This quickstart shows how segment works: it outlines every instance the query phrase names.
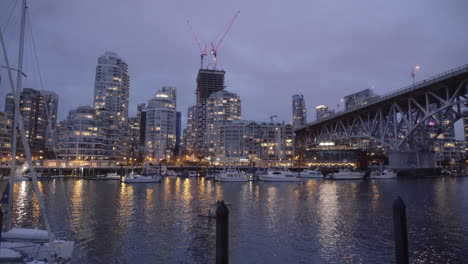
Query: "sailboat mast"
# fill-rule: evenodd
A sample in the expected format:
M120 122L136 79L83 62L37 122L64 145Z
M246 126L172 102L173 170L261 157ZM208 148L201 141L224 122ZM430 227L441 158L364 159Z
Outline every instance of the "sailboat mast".
M17 132L18 122L20 114L19 100L21 91L22 83L23 64L25 23L26 9L27 9L26 0L22 0L20 33L19 52L18 60L17 77L16 91L14 91L14 102L15 106L14 117L12 145L12 163L11 165L9 183L10 183L9 196L9 212L7 216L7 230L11 229L12 219L13 206L14 190L14 179L16 171L16 164L17 142Z
M41 193L39 189L36 172L34 166L27 137L25 131L23 121L20 114L19 103L19 96L14 96L15 100L15 113L18 113L17 121L25 153L31 173L33 186L39 205L44 224L48 233L50 242L54 240L54 236L51 230L47 215L45 208L44 201ZM6 50L5 44L3 39L3 35L0 28L0 41L2 46L5 62L7 67L11 90L15 95L19 94L18 91L21 91L21 86L17 86L16 89L13 80ZM27 8L26 4L26 0L22 0L23 5L22 6L22 30L21 30L23 37L20 38L21 41L20 46L25 45L24 44L24 40L25 14ZM20 74L22 73L22 61L20 61L19 65L21 68L18 69ZM21 46L20 49L20 58L23 58L22 50ZM21 78L20 76L18 84L21 85ZM10 210L9 215L11 222L11 216L12 212ZM10 190L14 189L12 184ZM12 181L12 177L10 177L10 181ZM11 199L11 196L8 198Z

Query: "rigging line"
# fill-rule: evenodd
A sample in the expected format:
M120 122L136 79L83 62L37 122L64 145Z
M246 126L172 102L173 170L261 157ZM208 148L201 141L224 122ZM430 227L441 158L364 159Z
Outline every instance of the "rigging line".
M40 65L39 58L35 41L34 34L31 21L31 16L29 15L29 11L27 8L26 13L26 20L28 24L29 31L33 50L33 53L35 60L37 68L40 85L40 90L45 90L44 88L42 75L40 69ZM45 100L45 107L47 118L48 134L46 134L46 141L49 136L52 138L52 151L54 154L56 160L58 160L58 154L56 150L57 146L55 141L54 132L55 132L52 128L52 123L51 125L52 118L50 112L49 100ZM75 238L76 236L76 230L73 223L69 207L67 200L65 189L64 179L62 177L60 180L61 184L63 197L65 206L66 216L70 224L70 230ZM61 173L60 169L59 171L60 175Z
M4 27L2 27L4 31L6 31L8 27L8 25L10 21L10 20L15 12L13 12L16 7L16 6L19 1L13 0L12 1L7 9L8 10L10 11L6 13L8 13L11 15L9 15Z
M42 76L40 69L39 56L38 58L36 45L35 43L33 29L32 30L31 16L30 16L28 11L27 10L26 15L27 21L28 23L31 41L33 49L33 53L37 68L39 80L39 82L41 90L44 90L44 88Z

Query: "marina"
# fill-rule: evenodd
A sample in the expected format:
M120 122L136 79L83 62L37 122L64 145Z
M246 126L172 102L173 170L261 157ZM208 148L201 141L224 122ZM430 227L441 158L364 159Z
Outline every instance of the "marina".
M297 182L241 182L225 183L199 178L166 178L160 183L125 184L118 181L95 181L80 179L59 179L44 181L40 184L53 232L58 236L75 241L74 257L71 263L110 263L118 261L122 263L213 263L215 256L215 234L216 220L197 216L207 214L208 209L214 212L217 200L224 200L230 204L230 255L232 263L357 263L391 263L394 259L391 206L394 198L399 194L407 205L410 263L427 261L459 263L468 257L465 242L468 238L468 231L464 227L468 217L467 197L468 178L437 178L411 179L401 178L389 181L333 181L318 179L305 180ZM31 182L21 182L14 185L18 195L14 208L13 221L20 226L41 227L39 210L33 196ZM66 217L66 204L71 218ZM0 186L3 190L6 181L1 181Z

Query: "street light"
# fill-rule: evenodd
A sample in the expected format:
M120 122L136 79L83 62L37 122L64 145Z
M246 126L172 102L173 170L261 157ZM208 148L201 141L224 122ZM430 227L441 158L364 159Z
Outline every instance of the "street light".
M416 72L420 70L420 65L419 67L418 65L414 67L411 73L411 74L413 81L413 85L415 84L415 80Z

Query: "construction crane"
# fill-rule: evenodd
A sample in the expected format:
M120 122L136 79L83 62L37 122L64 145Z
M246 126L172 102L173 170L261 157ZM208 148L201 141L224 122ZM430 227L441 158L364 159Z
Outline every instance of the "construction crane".
M213 61L214 69L218 68L217 67L217 51L222 42L229 31L231 27L236 19L240 12L240 10L239 9L231 19L226 28L223 35L222 36L216 46L211 41L211 48L210 53L213 54Z
M271 122L274 122L273 118L277 118L279 116L271 114L270 116L265 119L270 119Z
M207 47L206 43L203 49L202 46L198 37L198 36L195 31L192 25L190 20L187 20L187 23L194 36L200 51L201 55L200 54L201 60L200 69L204 68L203 67L203 57L208 55L207 51Z

